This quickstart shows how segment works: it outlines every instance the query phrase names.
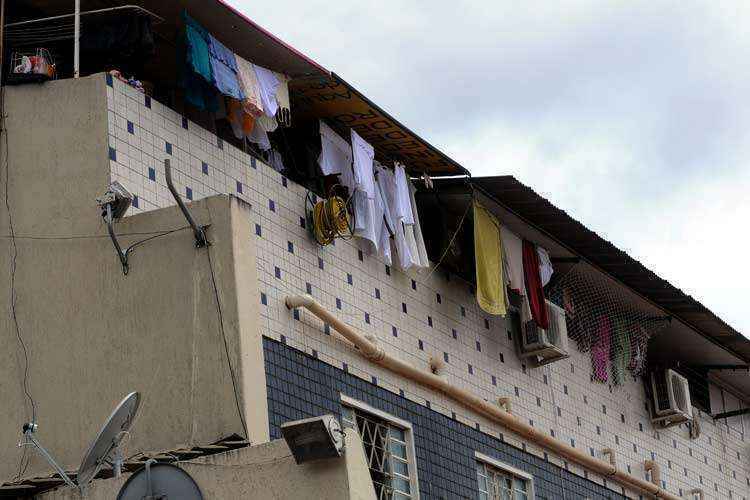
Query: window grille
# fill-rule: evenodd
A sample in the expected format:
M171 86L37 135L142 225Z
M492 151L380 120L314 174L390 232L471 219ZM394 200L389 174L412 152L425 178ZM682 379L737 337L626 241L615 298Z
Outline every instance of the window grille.
M496 468L482 462L477 462L478 500L532 500L531 486L529 480L515 475L510 472Z
M386 420L361 411L348 408L344 408L343 421L356 428L362 440L366 458L378 500L404 500L416 498L412 490L413 465L409 461L408 449L410 436L406 430Z

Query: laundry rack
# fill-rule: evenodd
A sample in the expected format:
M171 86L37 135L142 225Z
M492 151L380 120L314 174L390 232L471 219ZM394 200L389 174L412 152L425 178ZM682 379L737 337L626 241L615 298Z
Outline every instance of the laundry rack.
M5 43L13 50L22 53L36 52L51 43L68 40L74 40L74 54L73 77L77 78L80 73L80 40L81 32L85 25L80 18L96 16L100 22L102 17L129 12L149 16L155 25L164 22L163 18L144 8L136 5L126 5L80 12L80 0L75 0L75 12L55 16L26 20L3 25ZM58 54L54 53L50 55L54 59Z

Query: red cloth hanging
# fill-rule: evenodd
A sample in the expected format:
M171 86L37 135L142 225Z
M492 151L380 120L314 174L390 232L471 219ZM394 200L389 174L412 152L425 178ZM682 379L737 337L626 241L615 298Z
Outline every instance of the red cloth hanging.
M545 330L549 328L549 320L542 283L540 275L539 260L535 245L527 240L523 240L523 265L526 290L532 317L539 327Z

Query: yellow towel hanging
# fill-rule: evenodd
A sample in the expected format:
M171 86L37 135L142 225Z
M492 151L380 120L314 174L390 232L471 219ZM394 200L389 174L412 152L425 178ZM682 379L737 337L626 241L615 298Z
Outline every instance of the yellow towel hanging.
M493 315L505 316L506 308L502 262L502 246L499 221L476 200L473 200L475 258L477 289L476 295L479 306L486 312Z

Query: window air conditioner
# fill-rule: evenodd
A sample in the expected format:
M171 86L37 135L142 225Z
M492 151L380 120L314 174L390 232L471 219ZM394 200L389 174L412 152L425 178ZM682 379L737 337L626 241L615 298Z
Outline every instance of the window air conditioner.
M568 357L568 342L566 320L564 309L546 300L549 322L549 328L545 330L539 327L533 319L525 318L521 334L521 358L536 356L549 362L562 358Z
M652 372L651 377L651 384L653 396L653 411L652 422L663 427L668 427L692 420L692 407L690 397L688 380L673 370L667 369L662 371Z

